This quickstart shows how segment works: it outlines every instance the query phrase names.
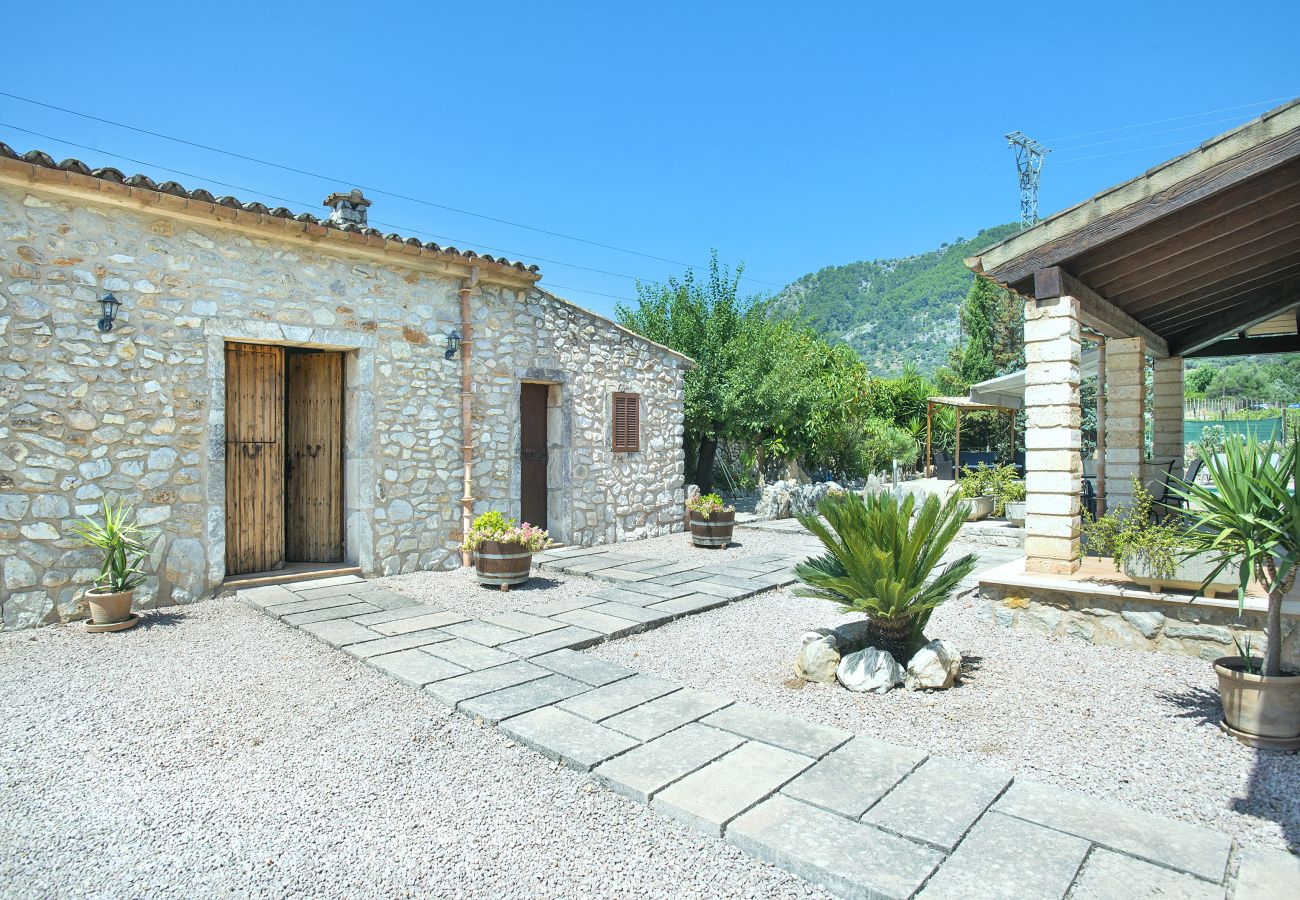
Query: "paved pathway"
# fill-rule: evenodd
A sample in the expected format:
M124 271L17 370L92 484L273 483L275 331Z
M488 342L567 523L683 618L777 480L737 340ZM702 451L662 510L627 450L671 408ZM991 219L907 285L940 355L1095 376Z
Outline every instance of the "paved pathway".
M240 591L240 596L282 622L305 631L470 717L482 719L549 758L586 772L607 787L847 897L948 898L1124 897L1249 898L1296 896L1300 858L1276 851L1244 851L1218 832L1014 778L1007 772L944 758L761 709L610 663L575 651L793 582L793 556L767 553L724 562L681 563L635 556L635 544L615 548L565 548L537 557L539 566L607 581L610 587L583 598L545 603L478 619L424 604L352 576Z

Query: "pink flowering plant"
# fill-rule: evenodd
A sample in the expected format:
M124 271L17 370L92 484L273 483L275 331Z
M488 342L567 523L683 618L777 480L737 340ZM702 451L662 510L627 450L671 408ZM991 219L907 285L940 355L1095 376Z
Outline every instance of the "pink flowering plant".
M546 530L525 522L521 525L516 524L515 520L507 518L497 511L490 511L476 518L470 531L462 543L462 550L468 552L476 551L483 543L490 541L515 544L530 552L535 553L543 551L554 544Z
M734 512L734 507L724 505L721 495L714 493L688 498L687 505L688 509L698 514L702 519L707 520L713 515L720 512Z

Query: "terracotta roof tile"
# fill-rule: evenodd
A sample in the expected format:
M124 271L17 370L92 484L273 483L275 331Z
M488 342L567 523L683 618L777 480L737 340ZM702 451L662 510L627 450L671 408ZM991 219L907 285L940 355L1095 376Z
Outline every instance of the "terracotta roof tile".
M103 181L261 214L364 235L435 252L461 256L467 259L477 259L531 273L539 273L538 266L452 247L441 247L433 242L421 242L418 238L382 233L379 229L362 227L352 223L340 223L305 212L296 214L286 207L268 208L265 204L255 201L243 202L232 196L215 197L209 192L200 188L189 190L175 181L166 181L160 184L144 174L127 175L113 167L92 168L78 159L70 158L58 163L47 153L35 149L21 155L4 143L0 141L0 157L23 161L33 165L95 178Z

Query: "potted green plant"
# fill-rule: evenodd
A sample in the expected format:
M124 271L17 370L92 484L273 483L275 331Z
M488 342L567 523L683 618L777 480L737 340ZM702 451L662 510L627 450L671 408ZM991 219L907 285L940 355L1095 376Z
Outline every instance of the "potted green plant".
M690 517L689 524L692 542L695 547L718 549L727 547L731 541L734 529L735 513L734 507L726 505L718 494L712 493L688 499L687 504Z
M1129 579L1159 594L1168 588L1199 593L1212 598L1216 593L1231 590L1239 580L1239 567L1221 553L1198 551L1187 538L1187 522L1170 516L1158 521L1152 514L1153 498L1138 479L1133 479L1133 503L1114 508L1095 521L1084 511L1080 555L1087 553L1112 558L1117 568Z
M1193 510L1193 522L1186 535L1187 553L1220 554L1222 562L1206 578L1207 583L1236 564L1239 609L1244 610L1245 594L1252 575L1268 594L1264 658L1256 658L1249 650L1214 662L1224 716L1221 728L1250 746L1291 750L1300 749L1300 672L1285 671L1282 664L1282 601L1294 584L1300 557L1300 503L1294 494L1300 482L1300 443L1281 451L1271 443L1261 445L1253 438L1226 440L1221 452L1201 454L1211 485L1183 484L1175 488Z
M805 586L796 590L795 595L830 600L853 612L865 614L871 630L873 647L887 651L897 660L904 663L925 642L923 633L933 610L950 598L957 587L973 570L979 557L969 553L934 573L966 517L966 504L953 495L942 505L936 496L929 495L914 516L916 497L910 493L901 499L886 491L864 497L850 492L825 498L819 506L819 515L799 514L798 521L821 541L827 553L796 565L795 574Z
M1020 518L1023 522L1023 503L1025 496L1024 482L1018 476L1014 466L987 466L981 465L974 468L963 467L959 478L958 493L969 504L968 522L990 517L1006 515L1007 502L1021 502Z
M497 511L490 511L477 517L462 544L462 550L474 553L476 573L481 584L501 587L501 591L508 591L511 586L526 583L530 576L532 555L548 548L553 543L547 531L525 522L520 526Z
M94 586L84 594L91 617L86 629L93 631L114 631L132 627L140 618L132 612L134 590L145 578L141 565L156 534L143 530L135 521L128 506L120 498L115 505L104 498L100 520L87 517L72 529L82 543L102 551L104 559Z

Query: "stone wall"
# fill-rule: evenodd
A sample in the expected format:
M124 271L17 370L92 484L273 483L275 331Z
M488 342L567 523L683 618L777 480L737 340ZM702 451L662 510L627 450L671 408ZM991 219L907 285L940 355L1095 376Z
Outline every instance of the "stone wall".
M1207 660L1236 655L1233 638L1244 640L1248 635L1257 654L1264 648L1265 612L1248 609L1239 616L1236 607L1191 603L1176 597L1165 600L1071 592L983 582L976 599L977 617L1000 626L1025 629L1102 645L1191 656ZM1300 617L1283 614L1283 665L1300 670Z
M82 616L78 598L95 572L96 554L76 547L68 527L107 497L125 497L146 525L162 533L147 566L153 577L137 596L143 606L190 601L209 593L224 578L224 342L238 340L346 351L345 472L346 556L368 572L388 574L456 565L461 495L459 361L443 359L445 334L459 325L459 272L349 254L308 241L266 236L136 207L110 206L0 181L0 545L4 571L0 594L5 630ZM549 436L552 533L569 542L590 544L679 530L684 477L682 358L524 283L484 279L472 293L476 512L498 507L519 514L518 395L521 381L550 382ZM611 453L609 395L616 390L642 394L642 452ZM115 329L106 335L96 331L99 297L109 290L123 301Z

